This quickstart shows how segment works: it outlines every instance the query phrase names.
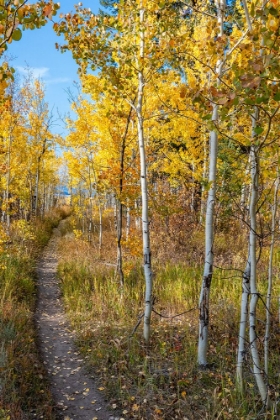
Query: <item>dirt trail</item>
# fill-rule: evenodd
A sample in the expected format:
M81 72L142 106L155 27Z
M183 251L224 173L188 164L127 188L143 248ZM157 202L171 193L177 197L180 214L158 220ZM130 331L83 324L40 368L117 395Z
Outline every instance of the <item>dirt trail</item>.
M48 371L53 397L58 409L58 418L67 419L91 420L95 419L102 420L118 420L119 418L110 413L103 398L100 394L92 377L87 374L83 365L83 361L74 344L74 337L67 322L60 296L60 291L56 274L57 263L56 248L60 232L59 228L54 230L53 236L45 250L42 258L39 262L37 267L38 281L38 302L37 306L36 319L41 350L43 361Z

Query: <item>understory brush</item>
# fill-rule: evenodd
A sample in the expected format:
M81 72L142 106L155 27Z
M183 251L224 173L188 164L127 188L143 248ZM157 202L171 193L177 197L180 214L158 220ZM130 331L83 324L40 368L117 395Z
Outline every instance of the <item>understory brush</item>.
M9 234L3 230L1 237L5 239L1 242L0 265L0 348L0 418L7 420L16 420L36 418L49 420L54 419L53 404L46 377L46 373L38 352L37 339L34 318L34 314L36 302L36 260L50 237L53 227L57 226L60 219L66 215L66 211L62 209L54 212L41 220L33 220L29 222L22 220L13 221Z
M219 251L218 260L223 263L223 268L216 268L212 282L211 299L209 358L210 363L208 369L202 370L197 367L198 304L203 265L192 256L200 253L200 232L193 232L188 243L189 250L183 250L181 255L169 255L171 259L164 258L168 252L159 240L155 253L157 257L154 266L154 307L152 319L152 334L149 346L144 343L141 332L144 302L144 281L140 258L127 257L124 262L129 269L126 273L124 287L120 286L115 270L114 230L108 226L104 234L102 254L98 253L94 242L90 245L82 234L62 237L60 247L61 251L58 271L65 305L77 338L77 343L88 364L98 376L99 388L109 399L111 407L120 410L124 419L247 419L254 419L261 410L261 403L251 371L252 365L250 358L249 344L246 351L245 376L245 398L235 390L235 372L237 353L242 269L246 262L246 254L240 238L235 248L234 239L230 240L231 252L223 234L217 237ZM270 344L270 373L269 380L271 397L276 400L279 390L278 344L280 339L278 320L273 317ZM260 321L258 331L260 352L262 355L266 305L262 304L257 314ZM260 274L260 292L263 300L266 292L266 277L264 269ZM278 287L274 292L272 303L272 314L277 312ZM276 418L273 412L259 418Z

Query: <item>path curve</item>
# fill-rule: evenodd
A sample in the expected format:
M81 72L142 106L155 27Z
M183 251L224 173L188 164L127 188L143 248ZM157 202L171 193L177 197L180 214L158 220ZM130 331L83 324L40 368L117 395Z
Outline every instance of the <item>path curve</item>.
M70 329L66 318L61 300L61 294L56 274L58 261L56 252L58 239L60 235L59 226L54 232L37 266L38 286L38 297L36 315L36 320L38 331L38 335L43 362L47 370L54 400L58 409L58 418L66 419L91 420L95 419L102 420L118 420L119 418L110 413L106 407L106 403L97 388L93 378L89 376L84 367L82 358L75 346L74 341L74 336Z

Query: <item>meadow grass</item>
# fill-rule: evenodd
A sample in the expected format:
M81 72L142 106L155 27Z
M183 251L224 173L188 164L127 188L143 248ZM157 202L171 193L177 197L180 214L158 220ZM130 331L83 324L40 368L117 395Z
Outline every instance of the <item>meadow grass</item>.
M39 355L36 330L34 320L34 314L36 302L36 276L35 272L36 260L50 237L53 227L57 226L60 218L66 215L65 211L55 211L42 220L35 220L29 223L22 221L16 221L12 225L7 244L3 244L0 257L0 311L1 315L0 326L0 418L4 420L16 420L33 418L51 420L56 418L54 412L53 403L46 378L46 372Z
M158 249L154 273L154 312L152 318L152 337L148 346L143 342L141 321L144 299L144 282L140 259L135 258L126 275L124 287L120 286L114 271L114 230L107 229L105 233L104 246L107 251L100 259L94 247L81 237L62 239L60 262L58 271L65 304L71 321L77 335L77 343L90 368L94 369L101 389L110 401L111 406L120 409L125 419L254 419L262 407L253 378L249 353L245 368L245 398L235 390L235 368L236 364L242 264L246 263L244 248L232 248L232 255L225 254L229 245L222 233L218 241L220 254L217 261L223 261L224 269L215 269L212 282L211 301L211 319L209 353L210 368L201 371L196 364L198 320L198 303L203 266L188 254L184 255L186 261L179 261L178 254L172 259L163 261L160 257L165 255L165 250ZM279 388L278 357L279 328L272 328L270 391L274 399ZM265 307L260 303L258 313L259 322L258 333L261 338L264 332ZM264 297L266 292L266 275L264 269L260 274L260 292ZM276 313L279 287L274 290L272 312ZM274 418L274 413L267 413L260 418ZM263 341L259 339L259 348L263 352ZM188 244L195 248L197 238ZM274 326L279 322L274 316L272 321Z

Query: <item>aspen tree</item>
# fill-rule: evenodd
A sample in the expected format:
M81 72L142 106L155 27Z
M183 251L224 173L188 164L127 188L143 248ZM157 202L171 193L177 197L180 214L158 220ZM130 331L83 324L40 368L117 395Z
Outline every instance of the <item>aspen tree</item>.
M198 354L198 364L202 366L207 366L207 361L208 338L209 322L209 303L211 282L212 280L214 255L213 251L214 241L214 214L216 195L216 181L217 159L218 137L217 130L213 129L210 134L209 170L208 175L209 188L206 207L205 228L205 257L203 278L199 303L199 331ZM215 4L217 11L217 19L219 30L219 37L222 37L224 33L224 18L226 7L226 0L216 0ZM213 123L217 123L219 118L218 103L213 103L212 119ZM219 78L222 74L223 58L221 57L217 60L216 73Z
M257 344L258 339L257 332L257 321L256 312L260 294L258 289L257 274L257 248L256 243L258 235L257 217L258 207L258 202L260 194L260 185L259 181L261 166L260 162L262 149L269 146L275 142L275 135L273 125L273 121L279 110L279 105L275 106L275 98L278 102L278 96L269 90L264 82L265 78L245 73L242 79L242 86L252 88L252 96L253 100L249 97L249 103L252 107L251 115L252 125L252 129L250 151L250 172L251 180L250 184L249 221L249 256L245 273L248 272L246 286L243 280L240 328L237 368L237 382L239 387L243 392L243 369L245 350L246 336L245 338L248 299L249 301L248 314L249 322L249 345L252 361L252 370L264 406L270 407L270 400L268 390L267 379L263 373L267 371L268 363L268 352L266 343L265 345L265 371L261 366L261 361ZM267 58L264 46L274 41L270 40L274 35L271 29L271 18L269 18L265 28L265 23L263 19L264 14L257 14L260 21L255 23L256 27L253 27L251 17L249 14L246 1L245 0L244 11L245 17L250 34L259 31L259 37L253 39L260 41L253 44L253 51L255 55L255 61L252 62L253 68L265 69L267 66ZM262 11L271 12L273 16L277 11L269 5L266 10L266 2L261 7ZM271 277L269 283L267 301L269 305L270 302L271 286ZM273 67L269 67L269 71L264 72L264 77L273 78L270 72ZM272 267L272 258L270 255L269 270L271 273ZM271 56L269 60L272 60L278 63L277 58ZM273 246L271 245L270 254L273 255ZM267 341L267 335L265 335L265 341ZM276 65L272 71L276 70ZM274 241L272 234L272 244ZM253 10L253 17L255 17Z
M44 84L39 80L33 78L32 73L29 73L22 88L23 95L25 96L26 106L28 110L26 129L29 136L29 141L33 151L32 156L34 156L33 162L35 173L33 197L34 195L34 206L33 211L36 217L39 215L39 205L41 198L41 193L39 188L42 169L42 164L44 156L51 144L53 137L50 131L52 123L52 116L49 112L47 103L45 100Z

